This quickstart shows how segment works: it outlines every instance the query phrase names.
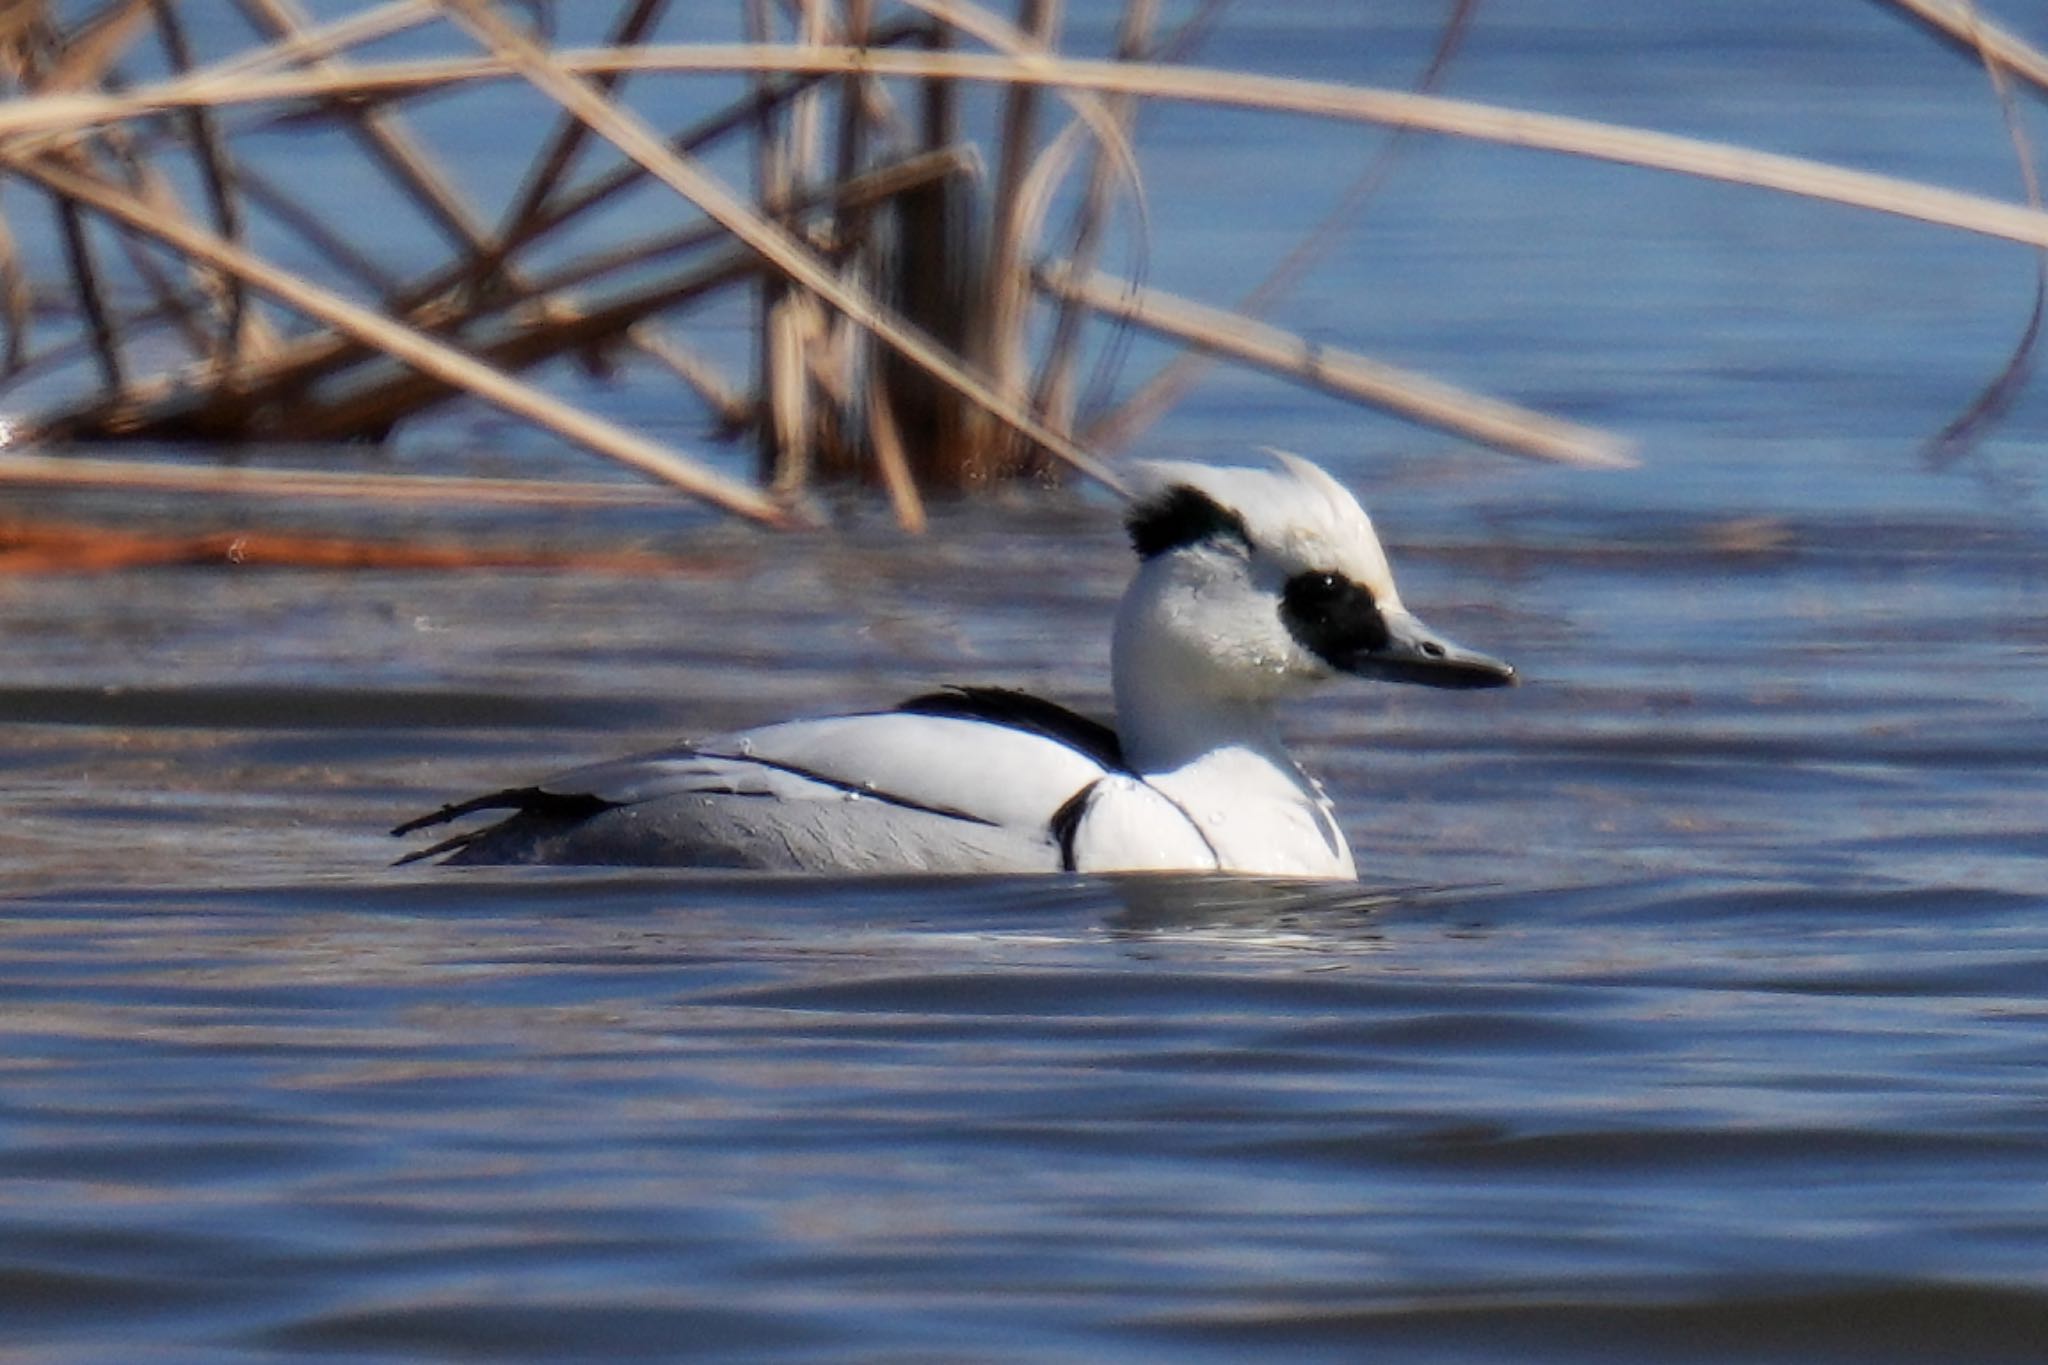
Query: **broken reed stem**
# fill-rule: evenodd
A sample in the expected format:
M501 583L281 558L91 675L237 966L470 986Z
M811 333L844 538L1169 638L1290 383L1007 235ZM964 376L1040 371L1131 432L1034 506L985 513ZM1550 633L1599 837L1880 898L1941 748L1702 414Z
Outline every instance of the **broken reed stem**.
M1634 465L1627 443L1605 433L1549 417L1336 348L1321 346L1272 326L1100 275L1084 280L1044 271L1039 284L1056 297L1069 298L1095 311L1294 380L1511 453L1587 467L1617 468Z
M11 377L18 375L29 362L30 315L32 303L32 292L26 272L22 266L19 248L4 212L0 210L0 310L4 310L5 343L4 356L0 356L0 375Z

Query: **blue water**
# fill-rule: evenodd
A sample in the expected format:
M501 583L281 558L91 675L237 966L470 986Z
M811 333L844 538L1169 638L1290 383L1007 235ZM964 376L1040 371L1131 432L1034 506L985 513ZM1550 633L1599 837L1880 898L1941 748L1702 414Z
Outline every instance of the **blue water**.
M1128 565L1109 502L1078 490L942 508L918 542L857 511L842 531L777 538L662 510L520 517L507 534L673 553L687 569L655 576L177 571L0 580L0 1354L41 1361L518 1359L2039 1362L2048 1352L2048 549L2035 472L2048 424L2038 390L1960 463L1934 465L1922 446L1995 372L2026 321L2034 262L2023 249L1725 187L1419 139L1337 252L1276 314L1284 325L1618 431L1642 443L1644 469L1601 475L1524 466L1224 370L1141 442L1141 453L1231 457L1273 441L1320 457L1360 488L1384 529L1409 602L1456 638L1513 660L1527 685L1484 695L1338 687L1288 717L1302 757L1327 779L1365 872L1357 888L1139 879L847 880L389 867L388 825L454 796L687 733L896 697L938 681L1021 683L1090 709L1106 706L1107 622ZM1871 5L1696 4L1598 12L1557 0L1490 0L1448 82L1451 93L1753 142L2011 196L2017 175L1980 75ZM1155 283L1219 302L1248 287L1379 145L1364 133L1179 111L1150 122ZM1346 32L1296 6L1233 9L1211 57L1263 69L1400 84L1427 55L1439 6L1395 6ZM590 470L462 408L404 433L399 461ZM588 388L553 382L681 441L703 436L666 387ZM19 505L54 517L108 513L105 499L45 496Z

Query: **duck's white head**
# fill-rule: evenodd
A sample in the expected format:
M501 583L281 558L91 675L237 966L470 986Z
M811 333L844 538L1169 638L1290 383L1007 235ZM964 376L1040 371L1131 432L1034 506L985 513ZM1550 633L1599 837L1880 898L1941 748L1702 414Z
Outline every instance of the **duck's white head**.
M1131 468L1135 496L1125 521L1142 564L1121 606L1116 629L1115 668L1122 725L1181 700L1235 705L1268 703L1340 674L1455 688L1492 687L1516 681L1512 667L1434 634L1403 606L1373 524L1354 497L1324 470L1300 457L1275 452L1271 468L1217 467L1185 463L1152 463Z

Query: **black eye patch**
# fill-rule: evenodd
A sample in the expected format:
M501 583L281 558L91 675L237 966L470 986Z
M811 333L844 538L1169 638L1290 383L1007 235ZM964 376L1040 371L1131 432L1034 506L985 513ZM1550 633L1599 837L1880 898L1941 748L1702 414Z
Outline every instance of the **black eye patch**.
M1288 579L1282 594L1282 617L1290 631L1302 645L1336 667L1344 667L1347 660L1386 648L1391 637L1371 590L1342 575L1328 572L1305 572Z
M1249 547L1250 537L1242 518L1199 490L1184 485L1173 488L1161 497L1133 506L1125 523L1134 549L1141 558L1150 559L1178 548L1219 537L1234 538Z

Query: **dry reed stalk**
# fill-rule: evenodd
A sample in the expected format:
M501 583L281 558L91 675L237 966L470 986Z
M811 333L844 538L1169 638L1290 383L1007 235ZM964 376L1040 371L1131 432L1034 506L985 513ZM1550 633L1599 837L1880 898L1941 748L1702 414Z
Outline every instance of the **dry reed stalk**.
M0 323L5 329L4 353L0 353L0 374L13 375L24 369L27 363L32 294L27 274L22 264L18 244L7 222L4 212L0 212Z
M1045 170L1048 156L1071 151L1079 136L1057 139L1050 155L1036 151L1039 100L1034 89L1012 87L1003 102L995 183L985 231L972 254L954 248L957 274L947 304L959 312L960 352L988 376L998 392L1043 419L1043 410L1030 396L1026 359L1030 301L1029 258L1046 201ZM957 31L1004 53L1027 59L1050 54L1064 14L1062 0L1021 0L1015 23L970 0L907 0L934 19L942 36ZM939 449L956 452L942 467L947 484L965 488L1000 477L1049 474L1048 463L1029 446L1014 439L977 407L969 405L943 416L951 431ZM1104 102L1085 92L1058 91L1077 119L1094 135L1098 149L1115 160L1128 184L1139 184L1136 154L1121 121ZM928 453L926 466L937 469L941 461ZM1051 422L1049 428L1068 436L1065 425Z
M986 350L976 358L998 392L1020 402L1024 394L1022 329L1030 292L1026 267L1029 243L1022 238L1022 199L1026 178L1036 154L1039 90L1026 84L1009 87L1004 94L986 254L986 293L981 303L987 314L978 329ZM1052 51L1063 16L1062 0L1019 0L1014 40L1028 50Z
M1081 353L1080 332L1083 313L1077 301L1061 298L1057 301L1051 337L1044 351L1045 358L1035 386L1034 405L1056 429L1072 432L1076 397L1075 376ZM1110 209L1113 180L1111 159L1099 148L1093 151L1072 237L1065 254L1070 274L1078 278L1092 277L1099 261L1101 241ZM1156 15L1156 0L1129 0L1119 30L1115 59L1135 62L1143 57L1151 41ZM1118 96L1107 102L1108 112L1128 137L1136 107L1130 97Z
M1805 159L1659 132L1441 97L1213 70L1047 57L1024 58L987 54L701 45L692 47L648 46L629 52L570 51L548 54L549 67L566 79L593 77L609 72L740 72L760 70L824 77L853 74L993 83L1016 82L1378 124L1661 170L1865 209L2028 245L2048 245L2048 215L2005 201ZM359 70L346 83L332 77L263 76L226 88L153 86L120 95L66 96L0 106L0 145L12 146L15 137L112 122L191 104L265 103L315 96L385 97L523 75L510 59L484 57L396 62Z
M573 351L600 368L604 349L631 343L689 378L729 423L762 411L765 481L792 496L861 444L906 525L923 517L912 474L953 465L952 478L1029 465L1035 447L1116 487L1114 477L1069 437L1082 311L1126 320L1493 444L1600 464L1620 457L1612 440L1204 308L1157 295L1105 298L1094 270L1115 166L1136 173L1127 130L1133 100L1163 98L1360 121L1654 167L1871 208L2048 248L2048 213L1923 185L1673 136L1426 96L1141 63L1156 0L1130 0L1114 62L1073 61L1052 51L1062 0L1020 0L1014 24L967 0L905 0L929 17L930 52L892 51L866 0L755 0L754 37L796 26L790 46L641 48L666 0L623 0L602 52L553 53L488 0L388 4L316 30L294 0L236 0L274 39L260 50L195 71L170 0L110 0L83 34L0 17L0 42L30 83L78 92L106 81L152 14L174 75L136 89L0 104L0 163L43 187L72 216L73 274L109 396L248 429L284 410L278 430L317 436L375 431L453 392L471 392L618 460L692 480L701 497L749 493L755 513L774 518L774 503L498 372ZM462 257L423 281L372 284L400 317L390 322L254 257L238 243L243 188L216 114L230 106L304 102L302 117L355 126L391 184L441 224ZM888 201L891 222L874 232L850 195L822 190L824 102L837 97L832 183L843 190L889 139L887 78L918 82L928 149L951 144L954 81L1002 83L993 215L978 251L949 257L938 281L899 268L900 309L875 300L888 283L877 243L959 231L960 174ZM493 233L397 123L400 100L512 75L557 105L560 118ZM758 128L759 200L750 203L694 160L697 132L661 137L614 97L637 71L749 72L754 96L698 127ZM763 282L761 402L743 397L652 328L652 313L746 278ZM513 272L517 254L611 194L651 178L688 200L714 225L641 237L531 280ZM1041 151L1036 128L1048 90L1073 109L1097 144L1067 243L1069 284L1050 285L1053 343L1027 386L1030 260L1043 218L1084 139L1071 129ZM143 318L191 330L201 317L221 320L218 344L199 343L200 406L160 375L126 387L127 345ZM342 59L355 43L440 16L490 49L484 59L363 63ZM115 313L81 211L108 219L155 305ZM714 260L589 303L568 290L709 244L715 231L739 243ZM264 355L251 288L332 329ZM191 220L152 160L168 145L197 169L212 226ZM193 307L136 245L166 243L193 271L203 300ZM573 187L566 182L580 152L601 137L632 163ZM2032 50L2002 31L1970 28L1995 73L2028 62ZM114 126L144 110L171 114L185 136L167 143ZM831 201L831 230L813 233L801 203ZM997 48L993 54L947 51L955 30ZM934 432L961 433L964 414L980 429L973 440L930 440ZM1887 0L1900 10L1955 10L1937 0ZM269 188L274 220L293 220L289 198ZM15 359L28 310L9 306ZM317 402L293 397L318 382Z
M637 575L701 571L705 561L630 550L537 550L526 546L406 543L260 531L232 531L167 535L96 526L0 521L0 574L106 572L168 566L231 566L240 568L433 570L496 569L536 569Z
M223 239L240 244L244 237L241 211L234 186L236 175L226 140L211 110L193 109L181 112L187 144L196 160L212 214L214 229ZM232 368L243 359L248 342L249 300L240 281L230 277L217 281L224 295L223 322L216 358L221 365ZM152 8L163 48L173 70L183 75L193 67L192 52L171 0L153 0Z
M667 335L652 321L643 320L630 326L625 333L627 341L638 351L656 361L697 393L727 433L736 433L754 419L755 411L753 400L730 383L710 361L674 338Z
M1927 457L1937 465L1952 463L1964 456L1988 429L2004 418L2018 398L2032 370L2036 350L2048 312L2048 247L2035 255L2035 284L2029 317L2004 366L1966 406L1927 443ZM2042 187L2035 166L2032 144L2019 111L2007 68L1993 49L1986 29L1980 25L1973 28L1982 65L2002 114L2028 203L2037 210L2043 207Z
M235 438L252 430L270 439L315 439L350 435L338 417L337 404L374 429L386 429L407 413L440 401L455 391L419 375L402 375L382 391L392 408L379 411L361 392L326 402L308 398L308 386L380 357L377 350L349 336L321 332L302 338L239 374L232 388L223 388L204 365L173 387L156 378L146 386L101 392L82 404L30 417L22 427L44 439L119 432ZM647 314L753 276L751 256L734 251L662 288L643 287L623 311L597 312L577 302L567 291L622 271L726 240L715 224L696 224L660 237L572 261L522 289L478 298L465 289L445 290L414 306L389 309L414 329L437 333L478 326L521 307L542 325L574 319L578 331L557 330L553 345L544 336L522 353L535 359L560 354L604 340L599 328L611 322L630 327ZM852 181L809 196L797 207L803 212L880 202L956 172L962 153L950 149L879 167ZM742 415L724 414L735 425L752 421L751 401Z
M757 267L750 253L735 249L684 273L586 310L561 301L543 301L521 308L496 335L471 339L462 353L499 372L521 369L599 345L650 315L753 277ZM450 375L425 372L409 361L389 376L372 378L355 389L321 401L302 403L265 426L264 436L287 441L339 441L368 430L382 430L450 398L477 391Z
M1015 25L970 0L904 0L910 6L931 16L934 20L988 45L999 55L1010 57L1021 63L1060 62L1066 60L1037 42ZM1091 127L1099 146L1114 154L1128 182L1142 179L1135 150L1101 98L1084 85L1052 81L1040 82L1058 91L1073 113Z
M75 204L65 201L57 205L59 230L70 273L78 291L78 299L105 389L120 389L125 383L125 368L103 296L93 253L85 234L83 215Z
M517 69L528 81L578 117L667 186L724 225L774 267L814 292L888 345L1077 470L1120 492L1123 482L1108 467L992 389L984 378L971 372L860 289L842 281L786 228L768 220L701 166L676 155L637 117L615 106L523 34L505 24L485 0L442 0L497 56Z
M433 377L464 389L482 400L736 514L771 525L788 525L789 515L754 491L635 433L563 403L425 335L395 323L321 287L278 268L189 223L163 219L123 193L81 174L43 162L13 160L0 148L0 162L73 203L83 205L169 245L194 260L236 274L254 288Z
M1588 467L1615 468L1634 465L1628 443L1605 432L1552 418L1336 348L1321 346L1271 326L1099 275L1084 281L1046 272L1039 277L1044 289L1104 314L1297 381L1514 454Z
M1972 59L1992 63L2043 93L2048 93L2048 56L2014 33L1984 18L1974 0L1878 0Z
M114 63L127 51L151 15L154 0L122 0L105 8L67 41L57 63L40 77L38 90L57 93L77 90L100 83Z
M0 453L0 484L79 489L113 489L296 499L313 498L488 506L624 506L657 504L670 496L651 485L591 483L587 482L288 470L245 465L230 467L181 465L75 456L55 457L18 453Z
M1312 264L1323 258L1385 182L1413 130L1397 129L1387 138L1321 221L1236 302L1232 311L1249 318L1261 318L1269 306L1302 279ZM1089 425L1088 440L1096 449L1121 450L1179 401L1217 357L1193 347L1176 356L1119 403L1113 411ZM1417 93L1434 93L1468 31L1481 0L1452 0L1433 53L1413 87ZM1069 253L1075 268L1068 273L1084 276L1092 265Z
M869 436L879 477L899 526L909 534L921 534L928 528L927 516L896 417L894 403L881 370L871 369L868 375L866 410Z
M563 116L503 216L499 237L515 241L552 197L592 136L589 129L579 120ZM623 48L637 46L668 9L669 0L634 0L607 37L606 47ZM607 94L613 94L627 73L615 73L597 78L594 84Z
M211 65L193 74L192 79L229 81L262 75L281 67L308 64L431 23L440 17L434 0L391 0L318 26L309 27L283 39Z
M859 418L864 419L867 450L899 527L909 534L922 534L929 523L905 447L885 369L870 355L856 357L858 330L844 315L828 320L836 349L848 355L847 371L860 370ZM886 93L880 84L854 74L841 82L834 156L834 180L839 183L849 182L869 160L869 132L891 112ZM856 281L876 279L885 266L872 235L872 216L865 207L850 207L836 217L842 243L841 264ZM873 42L873 0L845 0L842 17L847 44L864 48ZM849 413L856 405L850 401L844 406ZM852 446L851 436L841 445Z

